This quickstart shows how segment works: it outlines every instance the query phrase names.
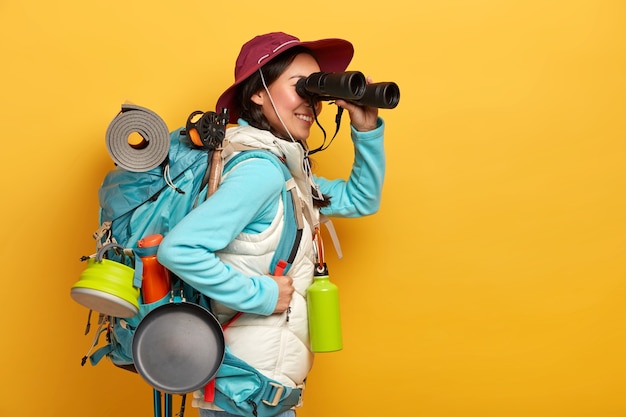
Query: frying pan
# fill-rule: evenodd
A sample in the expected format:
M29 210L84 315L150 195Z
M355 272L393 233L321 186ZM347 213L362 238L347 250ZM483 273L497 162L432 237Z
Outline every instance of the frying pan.
M216 374L224 359L225 345L222 328L217 320L206 308L193 303L172 301L156 308L147 314L139 324L134 335L132 345L132 354L137 371L154 389L171 394L184 394L204 387Z

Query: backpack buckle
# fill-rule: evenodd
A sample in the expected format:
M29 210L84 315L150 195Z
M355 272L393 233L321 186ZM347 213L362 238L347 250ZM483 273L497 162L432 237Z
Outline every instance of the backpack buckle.
M273 382L269 382L270 386L276 388L276 392L272 401L273 402L270 402L266 400L262 400L263 403L269 406L273 407L279 404L280 401L285 388L281 385Z

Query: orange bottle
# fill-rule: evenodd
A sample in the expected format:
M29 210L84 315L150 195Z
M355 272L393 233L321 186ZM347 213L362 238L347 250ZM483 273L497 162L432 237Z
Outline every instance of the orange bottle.
M163 238L162 234L154 234L145 237L138 241L138 248L137 252L141 259L143 265L141 293L144 303L151 303L161 299L170 292L171 287L169 271L158 262L157 257L157 253L158 247Z

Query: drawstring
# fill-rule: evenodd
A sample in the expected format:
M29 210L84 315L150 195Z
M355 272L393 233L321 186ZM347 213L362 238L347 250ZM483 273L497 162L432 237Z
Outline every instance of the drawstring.
M164 165L163 169L163 173L164 179L168 187L172 188L173 189L177 192L181 194L185 194L185 192L174 184L171 178L169 161Z
M324 199L323 193L321 192L320 187L314 180L312 175L312 171L309 156L309 151L305 149L305 154L303 160L303 168L312 190L315 194L314 198L318 199L319 201L323 201Z

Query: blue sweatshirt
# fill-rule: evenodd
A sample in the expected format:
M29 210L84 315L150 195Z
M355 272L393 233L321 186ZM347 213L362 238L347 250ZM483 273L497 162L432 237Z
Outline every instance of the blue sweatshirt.
M240 233L260 233L270 225L278 210L278 198L284 185L283 175L270 161L255 158L247 160L234 167L224 179L215 193L177 224L164 239L159 248L158 258L164 266L205 295L235 310L269 316L274 311L278 298L278 287L272 278L264 275L248 277L220 260L216 253L225 247ZM322 177L314 177L322 193L331 196L331 205L320 210L323 215L338 217L358 217L375 213L379 207L385 168L385 157L383 144L384 122L379 117L378 128L368 132L359 132L351 127L351 137L354 144L355 156L351 173L347 181L342 179L329 180Z

